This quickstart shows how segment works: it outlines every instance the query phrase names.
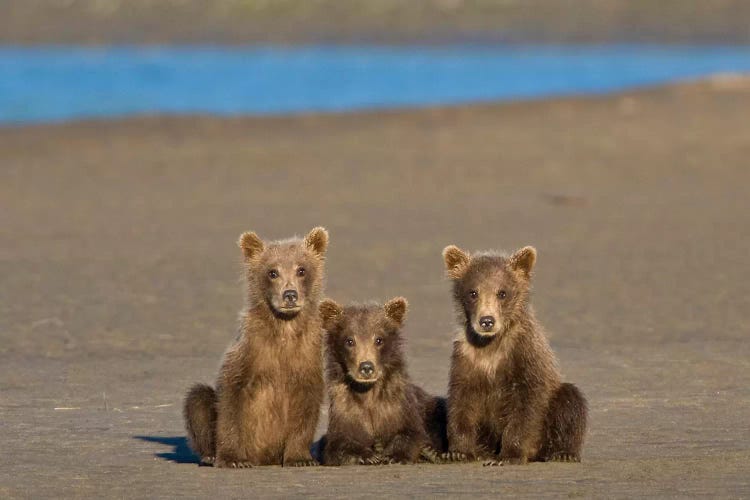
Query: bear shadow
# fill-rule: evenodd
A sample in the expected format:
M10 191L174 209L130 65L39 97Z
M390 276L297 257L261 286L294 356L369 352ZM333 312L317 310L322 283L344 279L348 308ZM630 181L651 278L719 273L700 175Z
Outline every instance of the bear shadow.
M188 445L187 438L183 436L166 437L162 436L151 436L137 435L132 438L147 442L160 444L173 447L172 452L167 452L155 453L154 456L158 457L170 462L182 464L200 464L200 458L194 454ZM323 458L326 441L325 435L312 444L311 449L311 454L319 463L323 463Z
M324 454L327 441L327 435L324 435L317 440L318 441L313 442L310 448L311 456L320 464L324 464Z
M155 453L154 456L176 463L183 464L199 464L200 460L198 456L194 454L188 445L187 438L183 436L166 437L162 436L149 436L137 435L132 438L147 442L162 444L173 448L171 452L167 452Z

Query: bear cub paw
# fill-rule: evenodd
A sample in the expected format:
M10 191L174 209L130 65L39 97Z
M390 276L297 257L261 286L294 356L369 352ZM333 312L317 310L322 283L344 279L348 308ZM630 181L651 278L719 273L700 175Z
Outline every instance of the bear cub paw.
M358 465L384 465L388 463L387 461L388 459L382 456L378 455L373 455L369 457L359 457L357 461Z
M214 467L225 468L233 468L237 469L246 468L253 468L253 463L246 461L234 461L218 460L214 460Z
M551 457L549 457L548 461L555 462L573 462L577 463L581 461L580 457L576 454L570 453L564 453L561 452L553 454Z
M443 453L440 458L445 461L450 462L465 462L469 460L469 457L465 454L461 452L449 451L450 452Z
M424 461L429 463L438 464L443 463L443 460L438 452L430 446L426 446L421 450L420 454L420 458Z
M296 460L284 463L284 467L311 467L318 466L321 464L317 460L311 459L299 459L301 460Z

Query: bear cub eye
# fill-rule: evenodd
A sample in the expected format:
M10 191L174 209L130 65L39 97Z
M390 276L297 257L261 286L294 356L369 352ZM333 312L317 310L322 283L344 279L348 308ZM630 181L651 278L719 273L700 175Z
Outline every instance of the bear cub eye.
M273 269L275 270L270 270L268 273L269 278L273 280L274 279L278 278L279 274L277 270Z
M477 299L478 297L478 292L475 290L471 290L469 293L469 297L472 299Z
M296 272L297 276L301 277L305 276L306 272L305 268L303 267L299 267Z
M501 299L507 298L506 297L507 294L505 290L500 290L498 293L498 297Z
M382 337L379 337L375 338L375 344L379 346L383 344L384 343L384 339Z
M355 343L353 338L349 337L345 339L345 344L349 347L355 346L354 345Z

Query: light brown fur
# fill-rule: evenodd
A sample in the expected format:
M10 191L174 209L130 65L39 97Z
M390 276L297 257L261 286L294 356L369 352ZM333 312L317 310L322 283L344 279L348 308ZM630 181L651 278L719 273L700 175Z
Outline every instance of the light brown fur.
M240 239L248 286L248 305L241 317L240 330L236 340L226 351L217 379L215 394L209 386L195 385L188 394L184 410L189 441L203 462L222 467L243 467L277 464L291 466L316 464L310 454L310 448L317 424L324 386L322 373L321 330L318 308L323 283L324 257L329 237L323 228L314 228L304 240L293 239L265 244L253 233L244 233ZM288 294L295 291L294 299Z
M586 426L586 400L574 385L562 383L556 360L529 303L531 273L536 260L536 251L528 246L509 256L492 253L469 255L453 245L443 250L447 274L453 281L454 298L460 321L464 326L454 342L448 400L448 429L449 451L444 457L453 460L488 459L490 464L505 463L525 463L532 460L580 460L580 453Z

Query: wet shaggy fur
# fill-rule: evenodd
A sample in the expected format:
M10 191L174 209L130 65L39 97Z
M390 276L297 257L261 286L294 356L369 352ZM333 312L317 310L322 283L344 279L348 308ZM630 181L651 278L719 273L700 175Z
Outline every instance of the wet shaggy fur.
M493 253L469 254L454 246L448 246L443 253L448 276L453 282L453 295L462 329L454 342L448 397L448 428L449 452L443 457L452 460L488 459L488 464L523 463L530 461L580 461L587 420L587 403L581 392L572 384L562 383L556 360L529 303L531 273L536 260L536 250L528 246L509 256Z
M324 453L324 463L328 465L413 463L419 460L438 461L438 452L445 449L447 440L445 426L446 413L445 400L431 396L410 382L405 366L400 329L406 312L407 304L404 298L396 298L383 305L354 305L343 307L328 299L321 303L321 315L327 335L327 379L330 402L329 424Z
M322 228L315 228L304 238L265 243L253 233L244 233L238 242L243 252L248 289L247 309L242 314L239 334L224 356L215 388L199 383L190 389L185 400L184 414L189 441L192 448L201 458L201 463L224 467L245 467L276 464L287 466L316 465L310 452L324 393L322 358L322 329L318 313L324 273L324 256L328 241L327 232Z

